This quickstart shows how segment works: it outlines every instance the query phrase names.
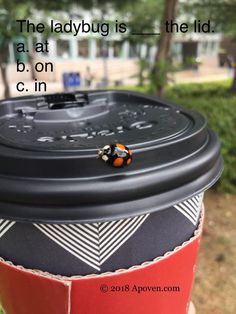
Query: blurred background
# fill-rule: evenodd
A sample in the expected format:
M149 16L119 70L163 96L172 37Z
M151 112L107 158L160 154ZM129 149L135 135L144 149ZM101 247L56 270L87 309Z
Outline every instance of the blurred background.
M220 182L205 196L206 218L202 244L193 295L193 299L198 313L209 314L231 314L236 313L235 293L236 289L236 194L236 35L236 0L141 0L131 1L85 0L81 1L63 0L54 1L0 0L0 99L33 94L104 88L128 89L158 95L164 98L200 112L206 117L210 125L220 136L225 163L225 169ZM46 31L42 33L20 32L16 19L28 19L34 23L42 23L48 25L52 19L62 24L67 23L71 20L76 23L83 21L97 25L109 23L110 32L106 37L100 27L100 32L78 33L76 37L71 33L56 34ZM188 23L189 27L188 32L182 33L175 27L172 34L165 31L165 20L172 20L178 23ZM192 26L195 20L211 25L208 33L204 27L195 33ZM126 24L128 30L124 33L117 33L113 31L116 21ZM39 42L48 43L48 51L36 52L35 48ZM45 82L47 87L35 92L35 81ZM26 91L18 92L16 86L19 81L24 82ZM17 72L17 62L25 63L25 71ZM25 43L25 52L16 51L19 43Z

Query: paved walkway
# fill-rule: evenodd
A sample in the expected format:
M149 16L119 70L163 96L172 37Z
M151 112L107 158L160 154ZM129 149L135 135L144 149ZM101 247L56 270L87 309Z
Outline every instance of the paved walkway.
M190 70L186 71L177 72L171 76L173 79L173 84L180 83L196 83L203 82L216 81L225 80L233 77L233 73L228 71L228 69L224 68L220 68L215 66L213 67L201 66L199 70L197 71ZM43 92L34 92L34 81L29 81L25 83L29 91L27 92L18 92L16 88L16 82L10 84L10 89L12 98L16 96L31 95L29 94L38 95L43 94ZM47 88L46 93L63 92L63 87L62 82L47 82ZM131 86L137 84L137 78L133 78L131 79L126 79L122 80L124 86ZM0 97L2 100L4 93L3 85L0 85Z
M225 68L221 68L199 67L201 68L197 71L191 70L178 72L173 75L174 81L176 83L195 83L204 82L217 81L229 79L233 78L233 72Z

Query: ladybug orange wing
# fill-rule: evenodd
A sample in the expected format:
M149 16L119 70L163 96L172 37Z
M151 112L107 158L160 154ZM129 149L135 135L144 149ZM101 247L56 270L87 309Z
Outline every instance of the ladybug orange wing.
M128 164L126 165L130 165L132 163L132 159L130 158L129 158L126 163Z
M123 165L124 161L124 159L119 157L117 158L113 161L113 166L117 167L121 167Z
M121 144L116 144L117 147L123 150L127 150L126 149L125 145Z

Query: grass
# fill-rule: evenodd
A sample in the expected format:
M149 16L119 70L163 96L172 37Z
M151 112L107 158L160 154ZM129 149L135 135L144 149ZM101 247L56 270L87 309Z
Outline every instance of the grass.
M196 307L197 314L231 314L236 313L236 300L235 296L236 286L236 232L235 228L236 222L236 217L235 213L236 207L236 195L232 195L213 192L206 193L205 201L206 213L205 222L201 246L198 262L195 283L192 296L192 299Z

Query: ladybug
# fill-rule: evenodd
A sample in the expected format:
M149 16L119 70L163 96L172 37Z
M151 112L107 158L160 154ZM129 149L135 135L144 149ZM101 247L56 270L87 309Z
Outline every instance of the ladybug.
M109 144L111 145L106 145L102 148L98 150L98 157L100 158L107 163L115 167L121 167L126 165L130 165L132 161L132 151L126 146L122 144Z

